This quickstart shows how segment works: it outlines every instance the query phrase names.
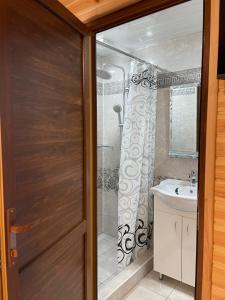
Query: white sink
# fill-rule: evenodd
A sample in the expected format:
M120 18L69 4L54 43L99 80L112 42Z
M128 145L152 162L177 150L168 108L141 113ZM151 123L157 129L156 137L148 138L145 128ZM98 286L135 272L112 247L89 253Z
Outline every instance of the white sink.
M189 182L185 181L170 179L168 179L163 181L158 185L152 188L151 189L151 190L155 196L156 195L167 205L174 209L175 209L188 212L197 212L197 184L193 186Z

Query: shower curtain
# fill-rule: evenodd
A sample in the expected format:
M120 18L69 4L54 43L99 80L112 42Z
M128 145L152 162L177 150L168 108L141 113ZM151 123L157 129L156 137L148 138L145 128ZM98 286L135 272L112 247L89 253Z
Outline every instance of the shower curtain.
M152 232L153 216L153 207L152 196L150 190L153 184L154 170L155 146L156 101L157 91L157 71L155 67L138 63L133 63L131 67L130 82L130 88L128 98L126 102L124 124L122 138L119 178L118 205L118 243L117 254L119 266L124 267L137 257L149 247Z

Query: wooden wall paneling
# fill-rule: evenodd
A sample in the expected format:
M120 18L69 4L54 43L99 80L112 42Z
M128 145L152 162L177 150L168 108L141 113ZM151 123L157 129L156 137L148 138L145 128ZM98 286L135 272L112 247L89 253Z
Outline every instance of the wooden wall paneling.
M221 80L219 83L218 104L217 115L217 127L216 150L216 166L215 189L215 198L214 221L214 239L213 252L212 275L212 300L225 299L225 81Z
M197 293L198 299L207 300L211 300L212 270L213 242L213 228L214 206L214 183L215 173L216 139L217 100L218 91L217 70L218 45L219 11L219 0L204 0L204 42L203 49L204 53L203 60L203 77L202 81L203 89L202 94L201 117L201 131L200 150L204 149L200 152L203 154L200 158L200 171L199 175L200 185L199 220L198 253Z
M71 26L76 30L77 30L84 35L88 34L90 33L88 29L82 22L78 22L77 17L78 16L73 15L66 7L62 1L61 2L53 0L36 0L38 1L47 8L54 14L55 14L60 18L64 20L65 22Z
M108 14L114 11L116 11L122 8L144 0L84 0L58 0L64 5L82 21L82 22L87 23L92 21L98 18Z
M88 22L86 25L93 31L98 32L106 30L112 27L120 25L126 22L127 22L131 21L140 17L143 17L150 14L182 3L190 1L191 0L156 0L152 1L150 0L146 0L132 5L119 10L115 12L97 19L93 21Z

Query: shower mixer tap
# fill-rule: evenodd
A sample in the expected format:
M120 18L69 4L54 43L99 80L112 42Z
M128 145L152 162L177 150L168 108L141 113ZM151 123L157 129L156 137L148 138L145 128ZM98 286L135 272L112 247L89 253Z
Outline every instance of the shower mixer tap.
M195 170L192 170L190 176L189 174L189 179L192 186L194 186L197 182L197 175Z

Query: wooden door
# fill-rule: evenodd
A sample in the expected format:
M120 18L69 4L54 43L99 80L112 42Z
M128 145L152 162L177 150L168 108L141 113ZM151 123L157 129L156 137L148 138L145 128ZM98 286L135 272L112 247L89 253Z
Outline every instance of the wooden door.
M3 58L1 104L1 126L3 185L7 247L7 279L9 299L36 300L81 300L86 298L87 282L89 265L87 242L87 234L89 221L87 215L88 200L85 172L87 151L85 136L84 106L88 105L83 97L87 91L84 87L83 77L88 79L84 72L84 39L89 34L87 29L57 1L19 0L6 0L1 5L5 13L1 20L4 30L1 43L4 47Z
M197 223L195 219L187 218L183 218L182 241L182 282L192 286L195 286L196 260L196 253Z
M182 217L175 215L166 213L159 211L155 211L154 218L154 270L160 273L176 279L180 281L181 279L181 246L182 224Z

